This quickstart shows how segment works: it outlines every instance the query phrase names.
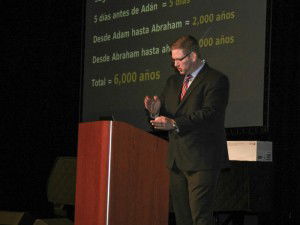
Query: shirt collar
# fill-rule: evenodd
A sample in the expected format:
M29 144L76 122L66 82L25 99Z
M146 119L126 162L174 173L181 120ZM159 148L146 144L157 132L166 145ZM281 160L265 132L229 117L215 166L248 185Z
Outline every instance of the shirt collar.
M205 60L202 60L200 65L195 71L191 73L192 78L190 79L193 79L197 76L204 66L205 64Z

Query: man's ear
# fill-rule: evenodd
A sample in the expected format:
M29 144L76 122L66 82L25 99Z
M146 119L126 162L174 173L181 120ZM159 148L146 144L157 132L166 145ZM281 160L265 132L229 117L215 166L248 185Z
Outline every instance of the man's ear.
M197 54L194 52L192 52L191 55L192 60L194 63L197 59Z

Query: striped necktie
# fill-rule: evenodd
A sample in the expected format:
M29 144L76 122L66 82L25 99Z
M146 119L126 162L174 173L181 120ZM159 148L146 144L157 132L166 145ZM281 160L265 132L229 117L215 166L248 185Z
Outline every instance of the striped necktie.
M189 86L189 82L192 77L192 75L188 74L190 75L186 75L184 79L183 86L182 84L182 89L180 97L180 100L182 100L184 96L185 95L187 90Z

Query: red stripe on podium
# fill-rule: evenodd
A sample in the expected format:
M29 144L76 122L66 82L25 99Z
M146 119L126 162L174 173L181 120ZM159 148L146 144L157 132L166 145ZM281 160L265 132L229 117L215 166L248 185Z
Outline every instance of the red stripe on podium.
M75 218L75 225L86 225L90 224L97 225L106 225L108 184L108 173L110 142L110 121L100 121L102 122L84 123L80 124L78 143L76 192L76 204L75 209L76 213Z

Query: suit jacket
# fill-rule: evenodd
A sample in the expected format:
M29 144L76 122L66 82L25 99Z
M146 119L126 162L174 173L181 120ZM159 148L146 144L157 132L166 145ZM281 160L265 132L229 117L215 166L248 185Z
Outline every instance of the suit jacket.
M180 132L176 132L175 130L169 131L169 149L167 163L170 169L175 161L178 168L184 171L194 171L212 169L219 169L228 165L228 155L225 130L224 128L225 110L228 102L229 92L229 83L227 77L221 73L211 68L206 63L188 89L182 101L179 100L184 76L178 75L171 76L168 80L160 98L162 103L160 114L175 120Z

